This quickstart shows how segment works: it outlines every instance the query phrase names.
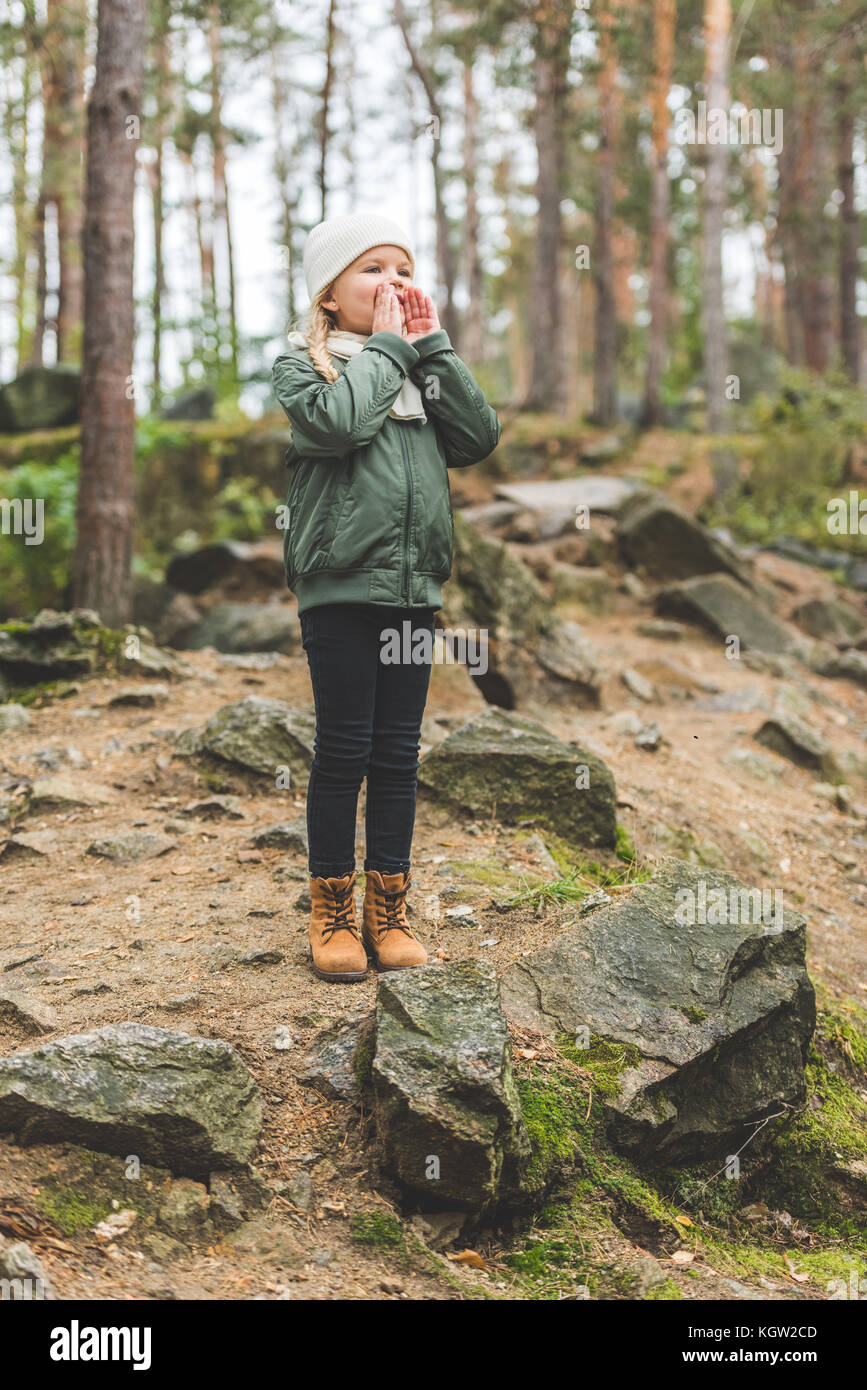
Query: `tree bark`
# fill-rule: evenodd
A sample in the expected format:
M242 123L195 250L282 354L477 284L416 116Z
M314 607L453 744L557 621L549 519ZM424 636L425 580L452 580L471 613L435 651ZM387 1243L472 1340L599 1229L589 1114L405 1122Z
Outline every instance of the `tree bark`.
M395 0L394 12L396 21L402 33L412 68L422 84L434 124L432 132L431 159L435 212L438 279L443 301L439 308L441 322L451 341L460 351L459 328L454 296L456 275L455 260L451 244L449 223L443 195L443 181L440 160L442 115L433 74L413 40L402 0Z
M855 177L854 154L855 127L851 62L838 88L837 131L838 182L842 197L840 208L840 252L839 279L841 356L845 370L853 383L861 381L860 327L856 306L856 294L859 271L860 226L855 197Z
M654 79L652 99L652 137L653 147L649 305L650 317L648 354L641 422L645 428L656 426L661 420L661 383L665 363L668 296L668 222L670 198L668 171L668 136L670 121L667 99L671 85L677 0L654 0Z
M561 255L561 202L564 153L562 121L569 57L569 39L571 28L571 5L553 9L536 10L535 55L533 67L535 99L532 124L537 156L536 200L538 209L536 241L531 286L530 319L530 383L524 407L537 410L555 410L562 401L562 365L559 267Z
M728 146L724 143L709 144L705 145L705 171L703 205L702 264L703 310L702 318L707 400L707 429L712 435L725 432L727 418L726 382L727 364L726 337L723 297L722 245L727 193ZM730 0L706 0L704 33L705 53L705 85L708 114L717 109L729 113L728 45L731 26Z
M478 102L473 88L473 61L472 55L464 61L464 173L465 193L464 246L464 269L469 302L462 329L461 340L462 352L471 364L481 364L484 357L485 335L485 320L483 300L483 278L479 242L479 229L480 223L477 198L477 153Z
M140 134L130 124L140 120L147 0L98 0L96 74L87 109L86 199L83 244L85 279L84 343L81 398L81 459L77 514L74 598L76 605L96 609L105 623L116 628L129 620L131 609L131 565L134 513L135 452L135 404L131 387L134 343L134 201L137 145Z

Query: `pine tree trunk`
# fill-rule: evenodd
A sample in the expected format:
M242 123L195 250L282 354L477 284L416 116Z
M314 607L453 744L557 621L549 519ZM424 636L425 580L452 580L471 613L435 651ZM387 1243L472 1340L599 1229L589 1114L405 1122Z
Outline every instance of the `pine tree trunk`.
M665 363L668 298L668 223L670 196L668 172L668 136L670 120L667 99L671 84L677 0L654 0L654 81L652 107L652 135L653 145L649 309L651 318L649 330L648 357L641 422L644 427L653 427L661 422L661 384Z
M727 366L726 335L723 298L722 242L727 196L728 145L707 143L705 147L705 172L703 206L702 264L703 306L702 320L707 400L707 429L712 434L724 433L727 421L726 380ZM705 84L708 114L715 110L729 111L728 60L727 54L731 23L730 0L706 0L704 33L705 49Z
M612 36L613 17L610 2L599 10L600 60L599 95L599 145L594 262L594 281L596 289L594 387L594 406L592 416L595 423L605 426L615 423L617 412L616 360L617 320L613 253L616 144L616 83L617 58Z
M131 609L131 563L134 517L135 405L131 389L134 341L134 204L137 140L129 136L129 119L140 114L147 13L146 0L99 0L96 74L87 109L86 199L83 244L85 279L85 302L81 402L81 459L77 514L74 596L75 605L96 609L105 623L116 628L129 620Z
M854 157L855 126L850 64L849 70L839 85L837 113L837 143L838 183L842 196L840 208L840 251L839 280L841 356L846 372L853 383L859 383L861 375L859 320L856 308L856 295L859 272L859 251L860 237L859 216L855 199L855 180Z
M484 356L485 332L482 267L479 243L479 216L477 198L477 143L478 105L473 86L472 56L464 62L464 177L466 202L464 224L464 267L469 302L462 329L461 340L462 352L470 364L481 364Z

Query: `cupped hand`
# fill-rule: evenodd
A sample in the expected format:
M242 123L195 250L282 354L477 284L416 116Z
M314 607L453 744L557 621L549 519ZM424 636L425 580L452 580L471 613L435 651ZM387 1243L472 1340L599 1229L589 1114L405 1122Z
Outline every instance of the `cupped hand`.
M408 286L404 292L405 338L409 341L422 337L440 328L440 324L433 299L414 286Z
M404 309L393 286L385 284L379 284L375 293L372 325L371 332L388 331L395 333L399 336L403 336L404 316Z

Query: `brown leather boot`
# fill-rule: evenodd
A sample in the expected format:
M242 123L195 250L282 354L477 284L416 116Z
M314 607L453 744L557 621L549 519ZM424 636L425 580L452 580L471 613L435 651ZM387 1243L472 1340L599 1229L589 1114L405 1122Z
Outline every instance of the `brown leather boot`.
M354 889L357 875L354 871L340 878L310 877L311 913L308 932L313 958L313 970L322 980L348 982L366 978L368 971L368 961L356 920Z
M411 879L411 873L382 874L374 869L366 873L362 929L364 943L372 953L380 970L404 969L423 964L427 961L427 952L414 936L405 916L405 899Z

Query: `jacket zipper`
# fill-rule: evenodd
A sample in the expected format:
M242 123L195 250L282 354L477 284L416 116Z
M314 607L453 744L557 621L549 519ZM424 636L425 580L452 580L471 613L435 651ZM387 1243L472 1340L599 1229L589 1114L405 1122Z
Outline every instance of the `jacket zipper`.
M399 423L396 427L400 433L400 442L407 482L407 504L404 543L405 547L404 562L404 605L409 607L409 541L412 505L412 485L411 472L405 449L402 427Z

